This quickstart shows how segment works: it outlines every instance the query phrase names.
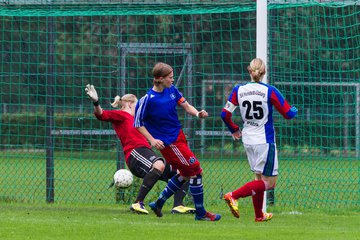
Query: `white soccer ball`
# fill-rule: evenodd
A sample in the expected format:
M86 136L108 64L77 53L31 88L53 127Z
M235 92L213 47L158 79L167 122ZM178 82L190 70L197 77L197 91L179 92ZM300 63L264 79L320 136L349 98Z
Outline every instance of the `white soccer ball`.
M115 187L120 188L126 188L130 187L133 181L133 176L131 172L129 170L125 169L121 169L117 171L116 171L114 175L114 183Z

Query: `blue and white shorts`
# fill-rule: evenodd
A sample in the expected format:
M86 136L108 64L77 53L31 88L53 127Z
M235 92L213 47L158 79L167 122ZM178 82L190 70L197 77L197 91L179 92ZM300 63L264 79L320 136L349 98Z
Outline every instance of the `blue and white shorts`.
M275 143L266 143L264 144L260 144L254 145L244 144L244 146L247 156L250 167L253 172L264 175L265 176L277 176L278 174L278 161L276 145Z

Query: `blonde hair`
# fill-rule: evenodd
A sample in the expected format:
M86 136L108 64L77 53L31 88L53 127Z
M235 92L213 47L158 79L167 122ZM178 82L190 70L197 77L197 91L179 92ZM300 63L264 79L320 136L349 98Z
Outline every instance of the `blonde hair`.
M265 64L262 59L258 58L256 58L251 61L249 66L247 68L252 79L256 82L260 82L264 76L266 72L266 68Z
M115 108L120 108L124 107L124 102L138 103L137 102L138 100L136 96L132 94L124 94L126 95L121 96L123 97L117 96L114 98L114 102L110 104Z

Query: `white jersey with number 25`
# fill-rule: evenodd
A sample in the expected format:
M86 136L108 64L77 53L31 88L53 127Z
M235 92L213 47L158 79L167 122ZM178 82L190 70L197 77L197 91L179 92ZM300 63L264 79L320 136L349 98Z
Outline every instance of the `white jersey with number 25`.
M239 87L237 95L238 95L238 102L241 115L243 121L242 138L244 143L249 144L260 144L269 142L266 139L270 134L272 139L274 139L274 132L271 113L272 113L272 108L269 104L268 93L268 87L264 85L250 83Z
M298 110L294 107L291 107L278 90L274 87L270 85L262 83L250 82L245 84L236 86L232 91L222 112L222 118L229 129L233 134L239 127L231 121L231 116L233 111L239 106L241 116L243 121L242 138L243 143L252 145L254 144L275 143L275 133L272 114L273 112L273 106L287 119L293 118L296 114Z

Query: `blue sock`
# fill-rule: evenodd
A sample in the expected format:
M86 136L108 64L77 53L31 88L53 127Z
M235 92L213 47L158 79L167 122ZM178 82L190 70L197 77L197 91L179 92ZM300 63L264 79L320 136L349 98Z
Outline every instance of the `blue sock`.
M196 178L191 178L190 181L190 193L192 194L195 205L196 212L197 216L199 216L201 217L205 215L206 211L203 203L204 199L203 195L204 195L203 191L202 176L198 174Z
M172 177L169 181L167 185L163 191L160 195L156 202L156 204L158 208L162 208L167 199L169 199L174 193L180 189L185 182L185 181L180 175L176 174L176 175Z

